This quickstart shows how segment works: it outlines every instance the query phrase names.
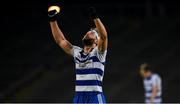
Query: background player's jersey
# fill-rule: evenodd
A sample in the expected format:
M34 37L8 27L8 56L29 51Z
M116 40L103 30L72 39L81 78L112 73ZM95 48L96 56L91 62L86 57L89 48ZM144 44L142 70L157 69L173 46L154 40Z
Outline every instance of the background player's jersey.
M161 102L161 92L162 94L161 89L162 91L161 86L161 79L159 75L157 74L153 74L149 77L144 79L144 84L145 92L146 102L149 100L152 95L152 90L153 86L157 86L158 90L157 92L157 96L155 97L154 102Z
M76 86L75 88L76 92L102 92L102 83L104 72L105 65L105 60L107 51L103 52L104 53L99 52L98 48L96 47L88 54L83 53L83 49L79 47L75 46L74 45L71 54L73 55L75 63L76 73Z

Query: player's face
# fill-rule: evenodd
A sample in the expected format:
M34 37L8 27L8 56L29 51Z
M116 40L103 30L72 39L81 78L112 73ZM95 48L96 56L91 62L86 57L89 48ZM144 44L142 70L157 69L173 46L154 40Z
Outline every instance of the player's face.
M144 69L140 69L140 75L145 78L146 77L146 73Z
M83 40L83 44L86 46L93 46L91 45L96 44L96 37L92 31L88 31L84 37Z
M145 71L145 68L149 66L149 64L145 63L144 63L140 65L140 72L141 76L145 78L150 76L151 74L151 72L149 71Z
M140 69L140 73L143 78L147 78L147 77L151 76L151 71L145 71L144 69Z

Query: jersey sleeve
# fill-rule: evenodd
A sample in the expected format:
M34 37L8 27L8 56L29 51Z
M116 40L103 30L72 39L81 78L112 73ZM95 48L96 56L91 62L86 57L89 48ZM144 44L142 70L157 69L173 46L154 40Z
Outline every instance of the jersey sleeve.
M82 49L81 48L77 46L73 46L73 48L71 50L71 54L74 58Z
M154 75L152 78L152 86L157 86L158 84L158 76Z
M105 52L100 52L98 49L98 47L95 48L95 53L99 60L104 63L106 60L107 50L103 51Z

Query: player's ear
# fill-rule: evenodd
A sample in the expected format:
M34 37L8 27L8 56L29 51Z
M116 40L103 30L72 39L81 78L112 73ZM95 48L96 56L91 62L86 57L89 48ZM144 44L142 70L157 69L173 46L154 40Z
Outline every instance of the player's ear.
M96 47L98 44L98 40L96 38L95 41Z

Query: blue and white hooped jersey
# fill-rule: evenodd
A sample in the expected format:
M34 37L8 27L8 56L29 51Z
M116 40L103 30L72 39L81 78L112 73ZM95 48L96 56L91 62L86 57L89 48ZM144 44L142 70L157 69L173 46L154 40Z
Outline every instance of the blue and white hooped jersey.
M155 102L161 102L161 95L162 91L161 93L162 88L161 87L161 82L162 84L160 76L157 74L153 74L149 77L144 79L145 96L147 100L148 99L152 96L152 90L153 86L157 86L158 90L157 92L157 96L155 98Z
M103 52L104 53L99 52L98 48L96 47L88 54L83 53L83 49L79 47L75 46L74 45L71 54L73 55L75 63L76 73L76 82L75 91L78 92L102 92L102 84L104 73L106 55L107 51Z

